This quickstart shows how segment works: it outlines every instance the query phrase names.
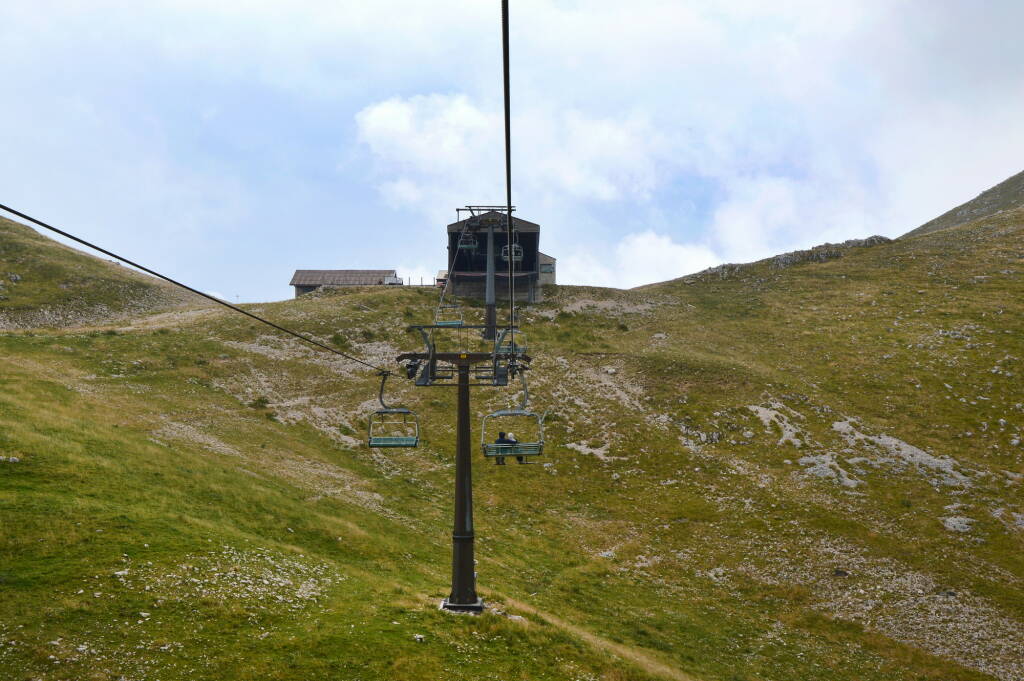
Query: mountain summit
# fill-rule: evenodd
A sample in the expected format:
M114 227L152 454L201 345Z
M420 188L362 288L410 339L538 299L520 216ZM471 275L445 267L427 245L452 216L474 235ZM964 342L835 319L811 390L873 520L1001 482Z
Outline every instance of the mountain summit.
M901 238L921 235L960 225L1024 205L1024 170L976 196L977 197L954 208L905 234Z

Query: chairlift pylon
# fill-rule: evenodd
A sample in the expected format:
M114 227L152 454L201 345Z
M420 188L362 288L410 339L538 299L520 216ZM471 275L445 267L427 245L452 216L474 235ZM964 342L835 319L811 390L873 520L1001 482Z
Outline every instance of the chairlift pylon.
M404 407L391 407L384 402L384 390L387 378L392 374L386 371L380 371L381 383L379 398L381 408L370 415L368 427L368 446L372 448L417 448L419 443L419 420L417 415L409 409Z
M522 381L523 395L519 407L515 408L499 410L483 417L481 428L481 445L484 457L495 459L496 464L503 465L506 457L515 457L519 463L527 463L525 458L543 455L544 449L544 422L546 415L529 410L528 405L529 396L525 373L522 369L517 369ZM488 442L487 430L488 422L492 419L501 423L501 432L511 432L516 423L532 422L536 425L537 436L534 440L511 443Z

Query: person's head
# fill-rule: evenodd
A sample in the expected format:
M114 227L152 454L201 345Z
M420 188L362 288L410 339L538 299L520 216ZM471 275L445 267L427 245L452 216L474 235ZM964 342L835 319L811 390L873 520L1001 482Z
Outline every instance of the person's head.
M515 438L514 434L510 432L507 434L507 438L511 440L514 440Z
M499 432L498 434L499 438L504 438L506 437L506 433L504 432Z

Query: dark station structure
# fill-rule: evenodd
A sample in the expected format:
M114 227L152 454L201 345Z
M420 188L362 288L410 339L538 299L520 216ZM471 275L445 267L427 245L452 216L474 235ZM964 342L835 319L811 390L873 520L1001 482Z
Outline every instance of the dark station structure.
M490 259L494 280L494 296L498 299L508 299L509 258L512 259L516 300L530 303L542 300L542 286L556 283L555 259L539 251L540 226L535 223L513 216L514 242L509 245L506 230L506 207L468 206L458 210L458 216L468 213L466 217L447 226L448 246L448 276L453 294L458 297L486 299L488 263Z

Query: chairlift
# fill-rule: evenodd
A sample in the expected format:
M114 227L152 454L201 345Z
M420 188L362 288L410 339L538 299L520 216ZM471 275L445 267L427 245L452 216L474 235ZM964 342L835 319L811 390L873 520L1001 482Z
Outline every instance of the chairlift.
M528 410L528 390L524 373L520 368L519 373L522 380L523 396L519 407L497 411L483 417L481 429L481 444L483 453L486 458L494 458L497 465L504 465L506 457L516 457L519 463L527 463L526 458L542 455L544 450L544 421L546 413L542 414ZM500 424L501 432L512 432L513 428L529 424L536 428L536 439L529 441L519 441L515 443L502 443L488 442L487 428L488 421L493 420Z
M523 261L523 249L518 243L512 243L514 244L502 246L501 257L504 262L509 262L510 252L512 261L517 263Z
M447 327L462 327L464 323L463 317L461 309L458 305L441 305L436 312L434 322L434 326Z
M478 242L476 234L471 232L467 232L463 231L459 236L457 243L457 248L463 250L476 250L478 247Z
M404 407L389 407L384 400L384 387L390 372L383 371L379 374L382 376L379 400L382 407L370 415L368 431L368 446L372 448L417 448L419 443L419 419L415 413Z
M520 356L525 354L527 349L526 335L518 331L511 333L511 329L505 328L500 333L496 339L494 353L499 356Z

